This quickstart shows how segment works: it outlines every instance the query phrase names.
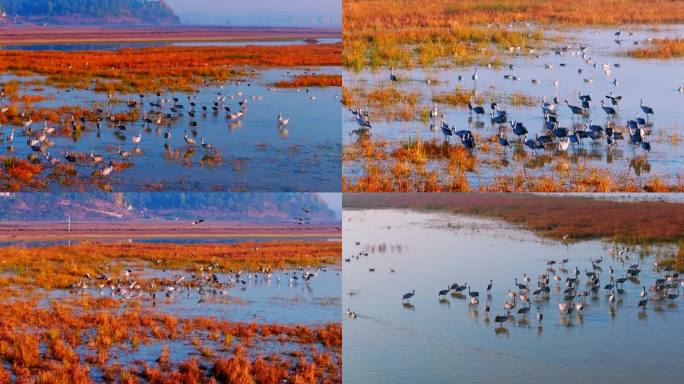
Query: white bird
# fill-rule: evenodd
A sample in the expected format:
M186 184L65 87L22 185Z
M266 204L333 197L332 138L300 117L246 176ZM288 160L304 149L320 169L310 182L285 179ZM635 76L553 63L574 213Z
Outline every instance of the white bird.
M279 126L285 127L288 124L290 119L288 118L284 118L282 114L282 113L279 112L278 118L278 122Z
M188 134L186 130L184 133L184 139L187 144L191 146L193 146L196 144L196 140L193 138L188 136Z
M110 161L109 165L99 171L100 176L106 177L107 176L114 170L114 166L112 161Z
M205 149L209 150L213 150L215 147L213 145L209 143L205 143L203 136L201 139L201 146Z
M139 130L139 133L137 135L133 136L132 140L133 144L139 144L141 142L142 134Z

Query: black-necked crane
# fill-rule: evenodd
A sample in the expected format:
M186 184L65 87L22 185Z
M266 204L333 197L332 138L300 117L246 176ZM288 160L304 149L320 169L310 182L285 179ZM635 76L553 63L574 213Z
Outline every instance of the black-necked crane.
M398 79L396 75L393 67L390 68L390 73L389 77L390 81L396 82Z
M477 81L479 78L478 73L478 69L477 66L474 70L474 72L472 76L471 77L474 82L478 82Z
M77 156L67 151L67 152L64 153L64 158L69 162L74 163L78 161L78 160Z
M528 313L530 309L530 304L528 300L527 305L527 306L526 306L519 308L517 313L522 315L526 315Z
M601 100L601 104L602 108L609 118L615 116L617 112L616 111L613 107L607 106L605 104L605 100Z
M509 124L511 125L513 132L519 139L519 141L522 141L522 137L523 137L528 134L528 131L522 122L516 121L510 121Z
M415 295L415 290L410 291L412 292L405 293L402 297L402 301L407 302Z
M536 318L538 322L538 323L542 324L541 323L543 319L543 312L542 314L541 309L538 305L537 307Z
M612 105L614 106L618 106L620 101L622 100L622 96L617 96L612 93L614 92L610 92L610 94L605 96L607 99L611 100Z
M505 148L510 146L510 144L509 140L505 137L504 132L501 132L499 135L498 142L501 146Z
M495 316L495 322L501 324L498 326L502 327L503 323L507 321L508 320L510 316L510 312L509 311L505 311L507 312L503 315L499 315Z
M529 139L525 140L526 134L524 137L523 135L524 145L530 148L536 155L536 150L540 149L544 149L544 147L542 143L535 139Z
M450 291L450 287L447 287L447 289L441 290L438 293L438 297L443 297L447 295Z
M462 134L458 134L462 131L459 131L455 133L461 138L462 143L465 148L470 150L471 149L475 148L476 145L475 138L470 131L465 131L465 133L461 135Z
M647 118L651 115L655 114L654 113L653 108L652 108L648 106L644 105L644 101L642 98L640 101L640 107L642 111L646 114Z
M484 107L480 106L473 106L469 100L468 105L469 111L471 114L474 113L476 114L476 117L480 115L484 115L485 111Z
M581 117L583 113L583 109L581 107L574 105L569 104L568 99L564 100L566 104L571 111L572 113L572 117L579 116Z
M505 124L507 121L507 115L504 113L503 113L494 112L490 113L490 121L494 124Z
M204 149L209 150L213 150L215 149L214 145L211 144L204 141L204 137L202 137L201 140L201 145Z
M450 139L447 139L453 135L453 131L451 127L449 125L444 115L441 116L441 121L440 128L444 136L445 141L447 141Z
M635 120L638 124L639 125L645 125L646 123L646 119L642 118L638 112L636 114Z

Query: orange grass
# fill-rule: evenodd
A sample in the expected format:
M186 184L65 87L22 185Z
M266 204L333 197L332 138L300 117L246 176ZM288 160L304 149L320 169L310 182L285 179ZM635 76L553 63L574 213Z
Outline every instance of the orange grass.
M618 25L642 23L678 23L684 21L684 2L661 0L574 0L562 1L510 0L437 0L428 2L415 0L349 0L343 2L343 29L344 52L343 65L348 68L359 70L366 66L427 66L437 64L449 64L466 65L496 61L496 53L492 48L506 48L512 46L528 47L538 45L543 38L542 32L526 28L518 24L508 29L509 22L521 20L552 26Z
M118 261L144 265L153 268L168 268L194 271L211 263L218 263L223 271L238 270L250 270L255 271L261 268L279 268L297 266L320 266L340 263L341 247L340 242L329 242L284 241L259 243L247 242L236 244L212 244L190 245L163 243L156 244L136 243L97 243L85 242L69 246L34 247L30 248L16 247L8 247L0 248L0 272L11 272L0 276L0 285L38 286L44 288L67 288L75 281L83 278L86 273L93 275L98 266L111 261ZM124 268L119 265L113 268Z
M630 57L642 59L671 59L684 57L684 39L657 39L652 41L650 46L633 49L627 53Z
M267 47L261 46L235 47L171 47L132 49L125 49L118 51L48 52L26 51L0 51L0 72L7 73L36 74L46 76L48 84L60 87L75 87L90 90L92 80L101 80L96 86L97 91L144 92L167 90L192 91L207 81L224 81L248 76L244 66L260 68L310 66L340 66L342 45L338 43L294 46Z
M544 236L559 239L566 235L571 239L591 239L606 238L629 243L656 242L671 242L681 240L684 233L684 204L653 200L633 202L572 196L547 196L528 194L505 194L492 193L482 194L345 194L343 204L345 208L408 208L442 210L457 213L479 215L498 218L534 231ZM609 218L609 220L597 220L597 218Z
M17 301L9 303L0 303L3 318L0 324L0 361L11 364L11 373L3 369L0 373L0 379L14 374L19 382L59 383L73 383L90 382L90 365L100 367L107 379L122 382L138 382L143 379L153 383L205 383L210 378L224 382L251 382L278 383L285 379L295 382L304 371L311 382L341 383L341 325L337 323L311 326L234 322L203 317L182 319L172 315L143 310L133 306L120 312L107 312L99 308L80 307L66 301L52 304L48 307L38 307L34 301ZM142 369L126 368L115 361L110 365L112 351L126 352L129 345L175 342L190 342L199 337L206 337L214 332L229 333L240 342L232 350L221 352L220 356L201 356L209 364L192 359L175 364L168 358L168 348L163 348L162 357L157 361L160 369L153 368L144 363ZM277 354L250 359L248 349L263 342L278 343L282 345L293 344L300 350L310 349L309 358L306 353L294 362ZM40 353L41 345L45 346L46 353ZM84 354L87 364L80 363ZM83 351L76 353L78 347Z
M342 87L342 76L334 74L313 74L311 75L300 75L290 80L283 80L276 83L275 86L281 88L294 88L317 87Z
M471 190L466 174L476 178L482 165L498 170L504 169L514 162L518 165L513 172L497 175L476 187L479 192L672 192L684 192L684 179L680 177L641 176L648 164L645 157L635 157L631 166L637 175L629 173L614 173L609 169L587 166L582 158L571 155L555 156L544 154L530 156L520 148L514 150L510 160L497 157L482 157L483 153L491 152L498 136L483 138L474 133L478 147L474 152L466 150L458 144L449 144L439 139L423 140L419 138L393 142L360 138L357 142L344 145L342 159L345 166L361 167L361 176L343 176L343 192L401 192L420 191L424 192L457 191L467 192ZM553 170L549 173L540 173L540 171Z

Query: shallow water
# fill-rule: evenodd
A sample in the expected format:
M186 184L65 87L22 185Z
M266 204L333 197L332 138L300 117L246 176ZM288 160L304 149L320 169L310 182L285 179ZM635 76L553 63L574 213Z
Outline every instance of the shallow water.
M645 130L652 130L649 140L653 149L648 155L648 166L638 169L629 165L636 154L643 154L641 148L633 149L625 129L625 141L620 141L609 153L604 138L599 145L592 145L590 139L585 139L583 147L570 148L569 154L576 154L590 166L610 170L614 176L625 175L658 175L676 181L676 175L684 174L684 151L680 135L682 127L681 108L684 102L684 95L677 90L684 82L682 75L683 59L665 60L638 60L620 56L634 47L633 43L636 39L643 46L648 43L647 38L684 37L684 27L679 26L655 31L650 29L636 30L631 37L625 32L619 45L614 40L614 30L594 29L547 32L547 38L564 38L563 42L547 41L545 48L539 49L532 55L503 54L503 62L515 65L512 71L507 65L499 69L479 68L477 85L470 79L474 68L396 70L399 81L393 85L403 91L417 91L423 96L420 105L433 105L431 99L434 95L452 91L459 86L464 90L474 90L479 93L494 91L498 94L522 93L538 100L545 96L548 102L556 95L560 100L559 111L560 126L572 129L574 123L580 130L587 121L604 126L608 119L600 104L611 91L623 97L618 110L618 116L612 120L617 128L624 129L627 120L634 118L637 112L646 117L639 107L640 98L656 111ZM485 160L504 157L511 163L500 169L483 163L476 173L466 174L470 185L475 188L490 184L495 176L520 173L525 162L511 161L513 149L530 151L517 144L517 139L508 124L500 127L490 122L488 114L478 119L470 116L467 108L441 105L440 110L456 130L469 129L485 138L496 136L503 128L513 147L503 154L500 147L495 153L475 150L476 155ZM371 109L372 128L371 139L402 140L417 137L425 139L444 137L436 120L437 129L429 127L434 123L420 121L419 117L410 121L384 121L376 115L375 120ZM540 106L512 106L499 102L499 109L508 111L508 120L522 121L530 132L528 138L543 134L544 122ZM377 85L389 83L389 70L377 71L366 70L358 73L343 71L345 87L371 89ZM352 114L343 110L343 144L347 145L359 140L358 125ZM563 101L567 99L571 104L580 105L579 94L590 94L592 98L590 116L575 119ZM598 64L597 68L584 63L580 55L565 54L559 57L554 50L568 44L577 52L580 45L589 46L588 55ZM349 161L344 164L344 175L351 177L363 175L363 165L357 161ZM525 169L528 175L548 175L556 172L551 165L538 169ZM443 164L437 160L426 164L427 169L440 169ZM505 74L521 76L518 81L504 79ZM610 76L601 69L604 63L610 66ZM489 100L486 100L485 111L490 113ZM545 64L553 64L553 69L545 69ZM429 86L425 81L428 76L433 81ZM460 144L459 138L452 138L451 142ZM554 87L554 80L559 80L559 88ZM539 80L539 84L531 83L532 78ZM456 80L459 74L463 76L463 81ZM612 85L615 78L619 86ZM584 71L580 74L576 71L580 68ZM673 134L679 139L671 140ZM583 79L592 79L590 84Z
M317 241L322 239L319 237L279 237L275 238L265 237L236 237L214 238L187 237L189 238L173 238L173 242L179 244L236 244L246 242L260 242L283 241ZM59 240L35 241L17 240L15 241L6 241L0 242L0 247L13 246L18 246L30 248L35 247L43 247L63 245L74 245L80 243L80 240ZM107 240L97 240L100 242L116 242L139 243L169 243L170 238L138 238L134 239L122 237L120 238L111 238ZM337 239L329 239L333 242Z
M101 43L70 43L48 44L29 44L7 45L0 45L0 49L5 50L16 50L47 51L53 50L60 51L106 50L117 50L131 48L166 47L171 46L185 47L210 46L266 46L299 45L309 44L304 40L245 40L243 41L209 41L187 42L149 42ZM336 43L342 40L338 38L321 38L316 40L320 43Z
M143 113L152 109L148 103L156 101L157 96L145 95L139 121L127 125L124 138L119 137L117 128L105 122L99 132L94 123L87 123L87 129L79 138L50 136L53 145L46 150L50 155L64 160L62 154L67 151L103 154L105 161L95 166L88 163L77 165L79 176L90 176L92 172L103 167L111 159L120 160L117 147L133 153L129 160L134 166L121 172L114 172L106 180L115 191L142 191L159 184L166 191L204 191L227 190L271 191L339 191L341 181L341 142L339 130L341 116L338 109L340 89L336 87L311 88L309 92L286 89L269 90L274 82L302 73L307 69L287 69L266 70L239 85L233 82L202 88L196 96L197 146L192 150L185 142L183 136L185 130L191 131L188 94L178 92L164 94L163 98L177 97L184 108L173 121L166 119L161 127L151 123L149 129L143 129ZM114 113L128 111L125 100L138 99L138 95L124 95L118 96L123 103L109 105L106 94L75 90L69 92L48 87L41 94L55 95L55 99L37 103L36 106L55 107L66 105L79 105L89 109L95 105ZM224 106L230 107L232 112L240 111L238 101L247 98L248 112L237 122L229 121L222 106L217 114L210 109L219 91L227 96ZM0 154L28 158L32 153L20 128L16 126L13 146L3 145ZM203 157L220 153L223 163L213 166L200 166ZM60 185L52 181L48 188L53 191L80 190L79 186ZM277 122L278 112L291 119L286 129L279 129ZM216 148L216 152L208 151L199 146L202 137ZM337 68L307 68L312 72L335 73ZM132 144L132 136L142 132L142 139L139 145ZM44 122L33 122L34 131L42 128ZM162 137L168 128L172 138L168 142ZM0 82L16 78L13 76L0 76ZM86 190L98 190L98 185L86 185ZM170 106L168 102L162 110L168 114ZM12 128L5 126L3 130L7 136ZM208 112L202 113L201 105L207 106ZM28 88L26 93L37 93Z
M178 287L171 297L165 297L163 289L157 290L155 299L149 294L145 294L133 300L141 302L144 307L170 314L180 318L211 317L224 320L248 322L294 324L321 324L339 321L341 280L339 267L327 267L320 270L310 269L317 275L305 283L301 278L301 270L275 270L271 279L265 279L262 274L244 273L240 277L248 283L244 286L238 283L231 284L227 290L227 296L218 292L214 295L211 289L207 286L207 294L201 302L197 288ZM178 276L185 276L184 283L192 280L191 273L175 270L154 270L129 267L133 270L131 280L136 281L153 278L174 280ZM101 289L92 281L89 288L85 290L79 290L77 294L88 294L94 296L111 296L111 290L107 287ZM235 276L225 273L215 273L220 283L226 283ZM75 294L64 291L52 291L49 296L53 298ZM298 281L290 282L289 279L294 271L300 277Z
M641 282L624 282L625 293L612 309L603 290L587 298L584 313L561 316L556 303L565 285L557 288L552 279L550 298L540 302L544 318L541 326L537 326L535 303L526 318L517 314L497 331L494 316L504 314L503 303L509 299L507 292L515 289L514 277L521 281L525 272L534 284L538 275L546 272L546 261L570 258L566 268L570 272L579 266L582 281L577 289L587 289L584 268L591 269L590 259L602 257L601 287L608 283L608 267L613 265L615 278L624 276L626 268L639 259L639 252L631 250L626 266L610 257L607 250L614 245L598 241L587 241L569 244L542 239L499 221L440 213L393 210L351 210L344 213L344 258L365 251L370 254L343 264L343 308L357 312L358 319L343 318L343 381L350 383L401 383L434 382L485 383L501 382L518 383L561 383L594 382L610 383L679 381L682 366L676 357L681 347L675 336L683 332L684 316L681 296L671 303L658 304L650 301L645 312L637 309L641 285L650 286L659 274L652 269L653 253L668 253L673 248L665 245L651 250L641 258ZM438 300L438 291L455 282L472 284L483 300L477 307L469 305L465 298L448 295L444 301ZM490 279L494 281L491 293L491 313L487 321L483 308L486 286ZM408 306L402 305L401 296L415 288L416 293ZM563 281L568 275L556 268Z

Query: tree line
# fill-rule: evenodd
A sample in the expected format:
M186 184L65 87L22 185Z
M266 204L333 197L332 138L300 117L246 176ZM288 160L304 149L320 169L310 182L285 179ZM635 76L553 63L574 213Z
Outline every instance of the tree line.
M37 16L53 17L62 16L81 16L91 18L118 18L123 17L134 18L146 21L153 21L163 19L169 19L178 21L178 17L167 3L163 0L0 0L0 11L4 11L10 16L32 17Z

